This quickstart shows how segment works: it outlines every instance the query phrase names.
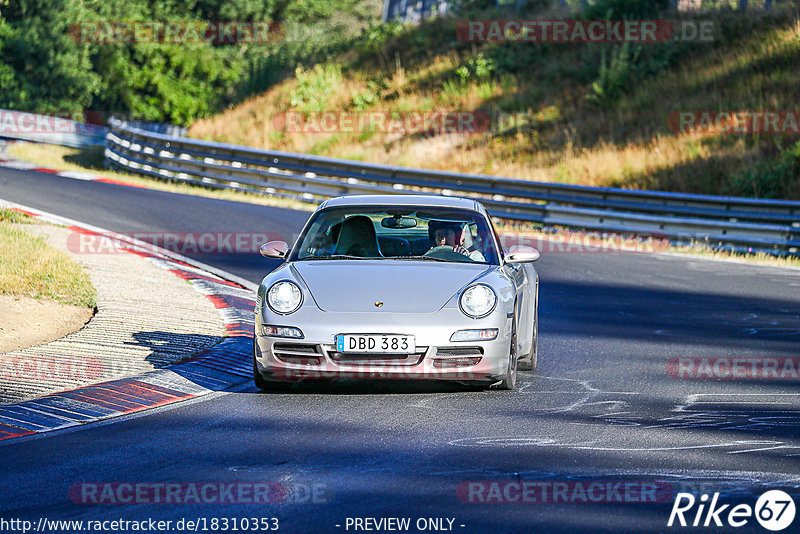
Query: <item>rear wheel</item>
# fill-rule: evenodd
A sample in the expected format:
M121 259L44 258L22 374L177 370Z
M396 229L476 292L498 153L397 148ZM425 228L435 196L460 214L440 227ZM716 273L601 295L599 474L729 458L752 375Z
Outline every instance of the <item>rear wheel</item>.
M510 346L508 366L506 376L496 387L501 390L514 390L516 386L517 378L518 361L517 354L517 339L516 316L515 316L512 323L512 333Z
M524 371L535 371L537 366L538 354L538 316L535 320L533 331L532 347L530 355L524 359L520 359L518 369Z
M534 317L531 351L529 355L523 359L520 359L519 364L519 370L526 371L535 371L537 366L538 354L538 326L539 322L538 317L538 286L535 303L536 307Z

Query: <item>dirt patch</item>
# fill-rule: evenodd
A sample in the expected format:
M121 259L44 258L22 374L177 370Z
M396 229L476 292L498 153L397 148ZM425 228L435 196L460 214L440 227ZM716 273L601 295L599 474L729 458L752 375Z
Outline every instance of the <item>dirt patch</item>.
M29 297L0 295L0 354L49 342L65 336L82 328L93 315L93 310L89 308L64 304L53 301L39 300Z

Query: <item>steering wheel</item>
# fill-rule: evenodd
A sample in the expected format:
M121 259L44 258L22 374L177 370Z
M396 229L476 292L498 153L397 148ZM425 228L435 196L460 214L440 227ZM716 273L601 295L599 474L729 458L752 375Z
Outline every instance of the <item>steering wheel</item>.
M449 246L444 245L434 247L424 254L424 257L430 257L449 261L468 262L475 262L471 258L454 250Z

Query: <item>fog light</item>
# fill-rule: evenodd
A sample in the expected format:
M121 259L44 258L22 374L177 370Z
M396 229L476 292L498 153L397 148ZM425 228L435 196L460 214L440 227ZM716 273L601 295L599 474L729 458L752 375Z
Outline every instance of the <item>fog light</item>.
M287 363L297 365L302 365L311 366L320 364L320 357L312 357L290 356L279 356L278 359Z
M450 341L453 342L482 341L490 341L496 339L498 333L498 329L483 329L481 330L461 330L456 332L451 336Z
M299 339L303 339L304 335L300 329L292 327L287 327L268 325L262 325L262 334L266 336Z
M463 358L442 358L433 360L433 366L437 368L453 368L470 367L476 365L481 361L482 357L467 357Z

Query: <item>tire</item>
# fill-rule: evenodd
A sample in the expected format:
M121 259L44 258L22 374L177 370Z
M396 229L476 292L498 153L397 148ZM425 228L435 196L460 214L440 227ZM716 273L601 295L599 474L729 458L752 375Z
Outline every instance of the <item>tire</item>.
M531 353L523 359L520 359L518 366L519 370L526 371L536 371L538 360L538 326L539 322L538 317L538 287L537 285L536 304L536 308L534 318L534 323L532 344Z
M294 385L290 382L283 382L269 381L264 378L258 370L255 357L256 353L256 342L254 338L253 347L253 380L256 387L262 391L270 391L274 392L287 391Z
M270 383L266 381L258 370L256 362L256 341L254 338L253 345L253 378L255 385L259 390L266 391L270 389Z
M518 370L517 345L517 339L516 316L515 316L512 323L512 333L509 354L509 360L506 377L495 387L500 390L514 390L516 386Z

